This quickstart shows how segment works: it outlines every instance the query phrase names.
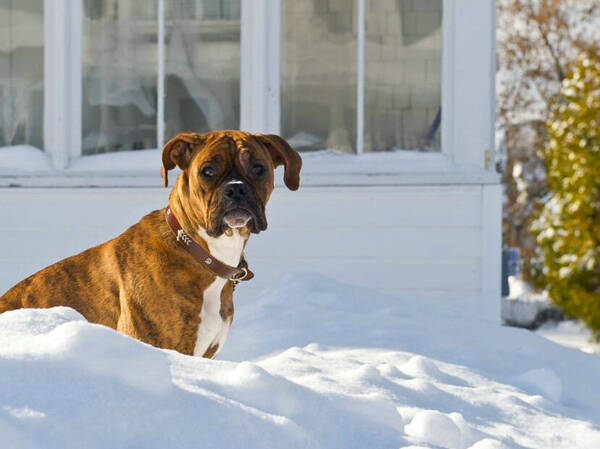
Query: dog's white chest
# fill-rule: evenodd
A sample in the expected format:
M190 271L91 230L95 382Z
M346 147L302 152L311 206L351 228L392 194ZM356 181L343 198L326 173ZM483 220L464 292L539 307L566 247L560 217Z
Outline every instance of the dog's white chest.
M226 321L223 320L220 313L221 303L221 292L227 280L220 278L216 278L203 293L203 303L200 315L200 324L198 330L194 351L194 356L203 356L211 346L218 345L217 352L224 344L231 324L230 320Z
M203 303L200 315L200 323L194 350L194 356L203 356L208 349L217 345L216 354L224 345L231 323L231 319L223 320L220 313L221 307L221 293L228 280L218 277L203 291ZM245 238L241 236L237 230L233 230L233 236L228 236L224 234L217 238L210 237L201 227L198 232L207 243L211 254L220 261L233 266L238 266L244 248Z

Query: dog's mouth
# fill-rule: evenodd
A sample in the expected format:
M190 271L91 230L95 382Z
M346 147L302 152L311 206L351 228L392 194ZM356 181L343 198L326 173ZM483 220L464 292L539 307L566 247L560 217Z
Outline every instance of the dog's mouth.
M260 210L255 210L255 207L236 204L225 208L225 210L219 214L218 218L214 221L214 225L207 229L207 233L213 237L218 237L224 233L227 229L240 229L245 227L252 233L258 233L265 230L267 226L266 218L264 212Z
M247 210L239 207L233 209L229 211L224 214L222 220L224 224L230 228L234 229L241 228L250 224L254 219L253 215Z

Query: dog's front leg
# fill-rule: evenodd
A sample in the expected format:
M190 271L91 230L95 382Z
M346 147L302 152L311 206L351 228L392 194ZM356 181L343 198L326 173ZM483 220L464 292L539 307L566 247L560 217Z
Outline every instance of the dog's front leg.
M154 346L161 347L159 339L159 335L155 324L149 319L142 306L134 299L130 298L121 293L120 297L121 309L116 329L120 332Z

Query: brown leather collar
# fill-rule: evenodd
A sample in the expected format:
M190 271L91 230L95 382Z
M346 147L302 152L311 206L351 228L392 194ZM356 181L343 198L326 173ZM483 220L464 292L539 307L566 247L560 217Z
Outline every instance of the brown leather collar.
M236 284L242 281L246 281L252 279L254 275L247 267L247 263L243 257L238 267L233 267L222 262L217 259L185 233L178 221L168 205L165 209L165 214L166 220L176 237L177 242L184 248L193 255L196 260L207 269L215 274L216 276L230 280Z

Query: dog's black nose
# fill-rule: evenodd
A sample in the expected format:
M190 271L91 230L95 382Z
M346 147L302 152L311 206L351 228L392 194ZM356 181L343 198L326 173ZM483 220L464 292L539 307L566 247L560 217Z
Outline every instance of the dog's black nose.
M238 200L245 199L249 193L249 189L247 185L243 183L236 183L232 184L228 184L225 188L224 194L226 198L233 200Z

